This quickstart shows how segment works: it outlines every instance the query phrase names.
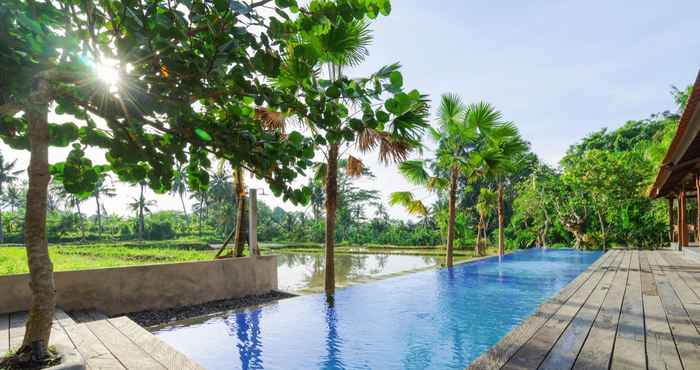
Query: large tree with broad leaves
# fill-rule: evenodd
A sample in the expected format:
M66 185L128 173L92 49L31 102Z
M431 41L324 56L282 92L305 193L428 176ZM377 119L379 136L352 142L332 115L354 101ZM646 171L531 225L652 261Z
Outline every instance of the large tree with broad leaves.
M293 111L305 116L334 115L336 106L321 96L313 56L322 54L321 46L309 41L305 35L326 35L336 24L353 22L388 11L387 0L364 0L312 1L302 8L293 0L228 1L176 0L85 1L69 0L7 0L0 9L0 137L8 146L31 151L25 233L33 297L24 341L13 360L42 359L46 355L55 304L55 287L46 238L47 186L52 175L61 177L66 190L79 195L90 194L101 172L84 153L87 147L102 148L110 169L124 182L146 181L151 189L160 193L171 191L177 163L187 163L188 186L195 192L207 187L212 156L239 166L266 180L274 193L294 202L304 202L309 190L291 188L291 181L309 165L314 154L314 142L297 134L284 135L267 129L256 112L261 108L269 112ZM65 162L49 164L48 146L71 147ZM342 85L344 96L350 94L351 80L340 78L335 90ZM305 85L308 100L323 100L309 109L299 93ZM272 15L259 15L259 7L273 8ZM361 84L373 84L376 79L369 79ZM333 138L343 132L334 129Z

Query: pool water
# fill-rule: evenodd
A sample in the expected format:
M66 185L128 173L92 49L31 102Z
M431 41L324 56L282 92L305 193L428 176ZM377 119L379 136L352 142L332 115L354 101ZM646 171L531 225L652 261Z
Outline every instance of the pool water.
M333 304L328 304L324 294L313 294L284 300L241 312L229 312L210 318L174 324L157 330L154 334L209 369L463 369L535 310L540 303L552 296L596 260L602 253L570 250L531 249L510 254L500 260L496 257L443 269L424 271L338 290Z
M429 256L394 255L382 254L347 254L335 256L335 273L337 286L344 286L353 282L377 278L392 274L430 267L439 265L438 257ZM291 254L285 253L277 256L279 289L292 292L323 291L324 277L324 256L320 254Z

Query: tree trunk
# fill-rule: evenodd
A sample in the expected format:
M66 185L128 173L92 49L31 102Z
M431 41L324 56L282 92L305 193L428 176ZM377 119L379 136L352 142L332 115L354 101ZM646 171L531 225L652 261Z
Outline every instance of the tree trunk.
M503 256L505 251L504 242L504 206L503 191L503 187L500 182L497 189L498 197L498 226L499 230L498 235L498 250L499 256Z
M40 77L36 82L36 87L30 98L30 106L26 113L29 126L29 136L31 156L28 171L29 181L28 185L25 222L25 243L30 275L30 281L29 285L32 292L32 299L22 346L19 353L39 351L39 353L32 353L33 357L42 358L46 355L50 336L55 305L55 286L52 262L49 255L46 228L48 185L50 178L48 156L49 138L48 121L49 91L48 81Z
M98 226L98 235L99 239L102 239L103 227L102 228L101 215L101 208L99 196L99 192L96 192L95 196L97 211L96 215L96 219Z
M477 225L477 237L475 249L475 255L479 256L480 254L481 256L481 236L482 218L483 218L480 214L480 219L478 224Z
M0 206L0 243L4 243L4 229L3 218L2 209ZM2 184L0 181L0 195L2 195L2 191L3 189Z
M179 195L181 202L185 219L189 224L189 219L186 207L184 200L183 193L181 192L180 191Z
M144 207L145 203L144 194L144 185L140 183L140 194L139 203L138 224L138 228L139 240L144 240L145 223L144 216Z
M602 245L603 251L607 251L607 243L606 238L607 240L606 230L605 226L601 212L597 209L597 214L601 228L602 238Z
M76 197L76 211L77 209L80 225L81 237L81 241L85 241L85 229L83 216L80 208L80 204L78 199Z
M245 187L243 181L243 172L240 167L235 169L235 178L236 176L235 190L238 197L236 218L234 243L235 247L235 257L242 257L245 241L245 234L244 230L245 226L245 205L246 201L245 192Z
M325 250L325 291L328 296L333 295L335 290L335 277L334 254L336 219L337 195L338 187L337 180L338 160L339 144L331 144L328 151L326 182L326 199L325 203L326 213Z
M545 219L544 226L542 234L542 247L547 247L547 243L546 239L549 227L549 223L550 221L549 217L546 211L545 212Z
M449 210L448 217L448 231L446 251L446 267L453 267L453 255L455 230L456 204L456 195L458 171L457 167L453 167L450 176L450 182L448 206Z

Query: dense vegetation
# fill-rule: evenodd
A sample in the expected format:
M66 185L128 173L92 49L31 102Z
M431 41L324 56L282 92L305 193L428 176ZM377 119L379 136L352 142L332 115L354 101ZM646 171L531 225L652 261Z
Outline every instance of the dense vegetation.
M453 249L476 249L477 254L496 244L500 255L508 248L555 244L597 248L619 245L650 246L666 241L665 205L648 200L645 193L677 123L677 114L665 113L625 124L620 130L595 132L571 148L556 168L543 163L531 152L513 122L505 121L496 107L484 102L464 104L454 95L444 95L437 110L437 123L431 127L429 97L406 86L398 63L385 66L366 76L350 77L344 72L364 60L371 40L370 19L391 14L390 0L314 0L298 4L295 0L225 1L178 0L162 1L36 1L9 0L0 11L0 139L14 149L31 152L26 180L10 157L0 160L0 240L25 244L33 298L23 344L14 358L29 362L46 356L55 302L52 255L47 242L162 240L184 237L218 241L234 239L231 256L242 256L245 239L245 172L265 181L274 195L296 204L310 204L308 212L289 212L259 204L259 239L269 241L324 242L325 292L334 293L334 250L337 242L407 245L446 245L446 263L451 266ZM422 217L416 224L389 219L378 193L355 187L353 179L371 175L358 155L375 152L383 164L397 164L408 180L437 194L438 201L428 206L408 192L394 193L391 201ZM110 214L103 204L106 198L114 197L117 181L135 187L130 216ZM183 211L151 212L155 205L146 196L146 189L179 197ZM72 148L64 162L49 163L49 146ZM96 165L85 153L91 147L104 153L106 165ZM406 160L418 149L434 149L426 161ZM81 211L87 201L96 203L94 216ZM687 99L687 91L673 91L681 107ZM423 139L429 131L435 148L423 148ZM295 178L312 177L306 186L295 186ZM194 207L187 209L185 198L191 197Z

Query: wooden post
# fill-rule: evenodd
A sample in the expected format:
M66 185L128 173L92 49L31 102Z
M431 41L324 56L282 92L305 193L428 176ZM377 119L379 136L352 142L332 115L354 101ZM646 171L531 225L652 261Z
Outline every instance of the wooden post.
M684 185L681 189L679 196L679 209L678 213L679 215L678 219L679 227L679 249L681 249L688 246L688 232L686 216L686 197Z
M675 236L674 227L675 223L674 216L674 198L673 196L669 196L668 200L669 222L669 239L671 243L675 242Z
M251 255L260 256L260 251L258 246L257 237L257 189L252 189L252 187L249 191L249 232L249 247Z

